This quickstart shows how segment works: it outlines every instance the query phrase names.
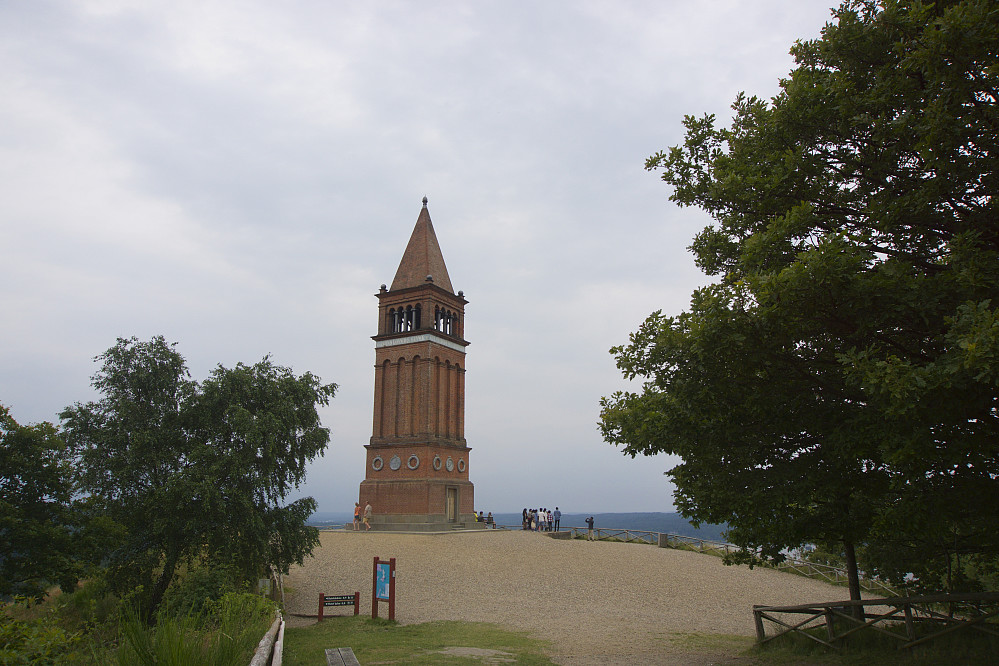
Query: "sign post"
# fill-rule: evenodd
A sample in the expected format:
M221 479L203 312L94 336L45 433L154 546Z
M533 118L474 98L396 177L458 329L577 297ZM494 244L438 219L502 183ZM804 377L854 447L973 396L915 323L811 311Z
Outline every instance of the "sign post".
M318 616L318 621L324 620L324 608L328 607L347 606L354 606L354 616L359 615L359 591L351 595L330 595L320 594Z
M396 558L391 558L386 561L374 556L373 567L372 606L372 618L378 618L378 601L387 601L389 606L388 620L395 620L395 580Z

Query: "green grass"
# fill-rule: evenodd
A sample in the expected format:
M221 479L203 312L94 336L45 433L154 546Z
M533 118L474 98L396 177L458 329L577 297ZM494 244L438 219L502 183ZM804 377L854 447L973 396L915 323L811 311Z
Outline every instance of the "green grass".
M858 632L841 641L839 649L830 649L802 636L789 634L775 639L762 646L756 646L748 654L754 657L762 664L831 664L849 666L859 666L875 663L888 666L926 666L964 664L986 664L999 663L999 637L991 636L975 630L965 629L948 636L944 636L906 651L898 650L899 641L869 630ZM825 639L825 627L808 630L818 637ZM902 628L896 627L897 633Z
M721 652L735 654L742 654L753 647L755 639L750 637L722 634L711 634L699 632L677 632L664 634L664 641L674 648L681 648L696 653L710 653Z
M403 626L387 620L352 616L329 618L310 627L286 629L283 663L288 666L325 665L325 648L350 647L361 664L375 663L386 664L483 664L482 656L465 656L450 648L474 648L505 653L495 655L496 661L507 660L511 663L533 665L549 665L553 663L545 654L546 642L531 638L525 634L509 631L492 624L446 621Z

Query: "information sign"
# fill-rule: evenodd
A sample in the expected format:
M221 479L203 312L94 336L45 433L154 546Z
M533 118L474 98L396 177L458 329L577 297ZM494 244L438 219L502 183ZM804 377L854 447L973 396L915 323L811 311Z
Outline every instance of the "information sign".
M375 557L373 561L372 600L372 618L378 618L378 602L388 602L389 609L388 619L395 620L395 582L396 558L390 558L387 562Z
M376 564L376 595L379 600L389 601L390 597L390 589L391 571L389 562L380 562Z
M324 609L329 607L350 606L354 606L354 615L359 615L359 591L349 595L328 595L321 593L319 598L318 621L324 620Z
M325 607L350 606L354 605L355 601L355 595L334 595L336 596L326 595L323 602Z

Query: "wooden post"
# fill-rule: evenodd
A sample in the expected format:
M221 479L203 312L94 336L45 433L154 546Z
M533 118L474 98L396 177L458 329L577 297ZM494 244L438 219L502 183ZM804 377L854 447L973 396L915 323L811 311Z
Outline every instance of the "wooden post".
M354 600L354 615L357 616L359 615L359 591L355 591Z
M377 571L379 558L376 555L373 559L373 575L371 612L371 616L373 619L378 617L378 608L377 585Z
M390 565L390 571L389 616L389 620L395 621L395 581L396 559L395 557L389 559Z
M910 643L916 640L915 630L913 620L911 604L907 602L904 605L904 610L906 631L907 637Z
M762 611L758 610L759 606L754 604L753 611L755 624L756 628L758 643L762 643L765 639L765 632L762 615Z
M325 593L320 593L319 597L319 601L318 620L319 622L323 621L324 617Z

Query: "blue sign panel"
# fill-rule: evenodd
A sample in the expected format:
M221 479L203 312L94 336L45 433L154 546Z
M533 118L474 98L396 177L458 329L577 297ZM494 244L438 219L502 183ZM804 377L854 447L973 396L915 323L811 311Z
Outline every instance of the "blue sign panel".
M381 600L390 600L390 563L377 563L376 588L376 597Z

